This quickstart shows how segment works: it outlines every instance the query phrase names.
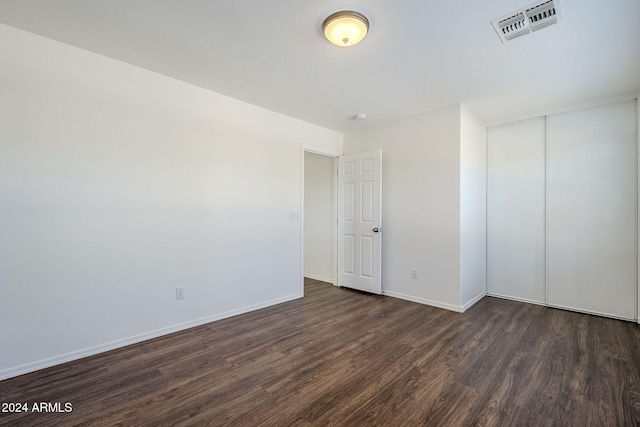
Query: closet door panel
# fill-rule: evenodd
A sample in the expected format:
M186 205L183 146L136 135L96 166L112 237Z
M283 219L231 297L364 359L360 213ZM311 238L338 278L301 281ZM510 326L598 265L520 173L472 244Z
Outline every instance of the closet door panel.
M635 318L637 209L636 135L635 100L622 103L548 116L547 212L548 242L548 301L550 305L627 319Z
M545 118L538 118L488 128L487 161L487 288L488 294L541 303L545 303Z

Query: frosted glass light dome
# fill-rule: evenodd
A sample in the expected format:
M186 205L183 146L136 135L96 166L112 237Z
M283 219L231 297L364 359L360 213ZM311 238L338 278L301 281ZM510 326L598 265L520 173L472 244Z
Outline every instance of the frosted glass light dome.
M367 18L359 12L351 11L341 11L333 14L326 18L323 24L323 33L328 40L335 45L343 47L353 46L363 40L367 34L369 26L369 22Z

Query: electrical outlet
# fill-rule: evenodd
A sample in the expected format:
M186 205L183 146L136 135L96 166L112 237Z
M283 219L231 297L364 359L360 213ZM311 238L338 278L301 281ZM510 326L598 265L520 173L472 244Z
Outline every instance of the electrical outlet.
M417 268L413 268L411 272L411 277L415 279L419 278L419 270Z
M179 300L184 299L185 295L184 287L177 287L176 290L176 300Z

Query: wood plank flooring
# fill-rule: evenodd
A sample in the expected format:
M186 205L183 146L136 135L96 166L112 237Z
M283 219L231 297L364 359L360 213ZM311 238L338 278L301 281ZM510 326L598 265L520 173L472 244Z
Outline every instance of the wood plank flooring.
M462 314L387 297L368 295L307 279L304 298L0 382L0 403L71 402L72 413L0 413L0 424L15 426L123 425L132 426L190 425L235 426L640 426L640 327L636 324L487 297Z

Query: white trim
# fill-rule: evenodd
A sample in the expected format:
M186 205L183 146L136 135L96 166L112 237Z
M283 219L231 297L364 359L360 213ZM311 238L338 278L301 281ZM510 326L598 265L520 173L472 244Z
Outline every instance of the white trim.
M328 278L329 277L320 276L309 274L304 274L305 278L307 278L315 280L332 284L334 284L332 279Z
M485 296L487 295L486 292L481 292L476 296L466 303L461 306L461 312L464 312L472 306L479 301Z
M548 231L549 227L548 216L548 194L549 194L548 190L549 150L549 115L545 115L544 118L545 133L544 148L544 203L543 209L544 219L544 273L545 286L544 295L544 303L549 304L549 276L548 272L549 258L549 236Z
M333 270L333 286L340 286L338 283L338 159L340 156L333 157Z
M489 195L489 180L488 182L489 174L489 158L488 154L489 146L489 142L488 127L485 126L485 237L485 295L487 295L489 284L488 266L489 260L488 230L489 210L489 203L488 199Z
M304 217L305 219L304 210L304 206L305 170L305 148L304 144L301 144L301 149L300 154L301 158L300 163L300 261L299 265L300 271L300 293L304 298L304 241Z
M543 301L539 301L505 295L492 293L487 293L487 296L492 297L519 302L538 305L548 307L547 303Z
M343 153L341 153L336 150L330 149L323 147L315 146L306 144L302 144L303 151L314 153L331 157L337 157L341 155Z
M463 306L455 305L426 299L395 292L389 291L382 289L382 295L418 303L425 305L457 312L461 313L464 312Z
M637 143L636 147L637 161L636 165L637 183L638 183L637 190L637 198L636 215L637 219L636 226L636 258L637 262L636 267L636 317L637 323L640 324L640 283L639 278L640 274L638 269L640 269L640 238L638 233L640 233L640 224L638 224L640 213L640 171L638 170L640 167L640 93L638 93L636 99L636 116L637 114L636 129Z
M486 127L490 127L498 125L504 124L546 116L556 114L578 110L616 103L622 102L638 98L639 94L635 93L636 94L630 94L598 100L575 104L565 106L541 111L535 113L525 114L519 116L515 116L510 118L497 120L486 123Z
M299 294L294 294L283 297L213 315L187 322L163 328L122 339L60 355L0 371L0 381L13 377L25 374L75 360L123 347L184 330L199 326L219 320L243 314L300 298L303 296Z

